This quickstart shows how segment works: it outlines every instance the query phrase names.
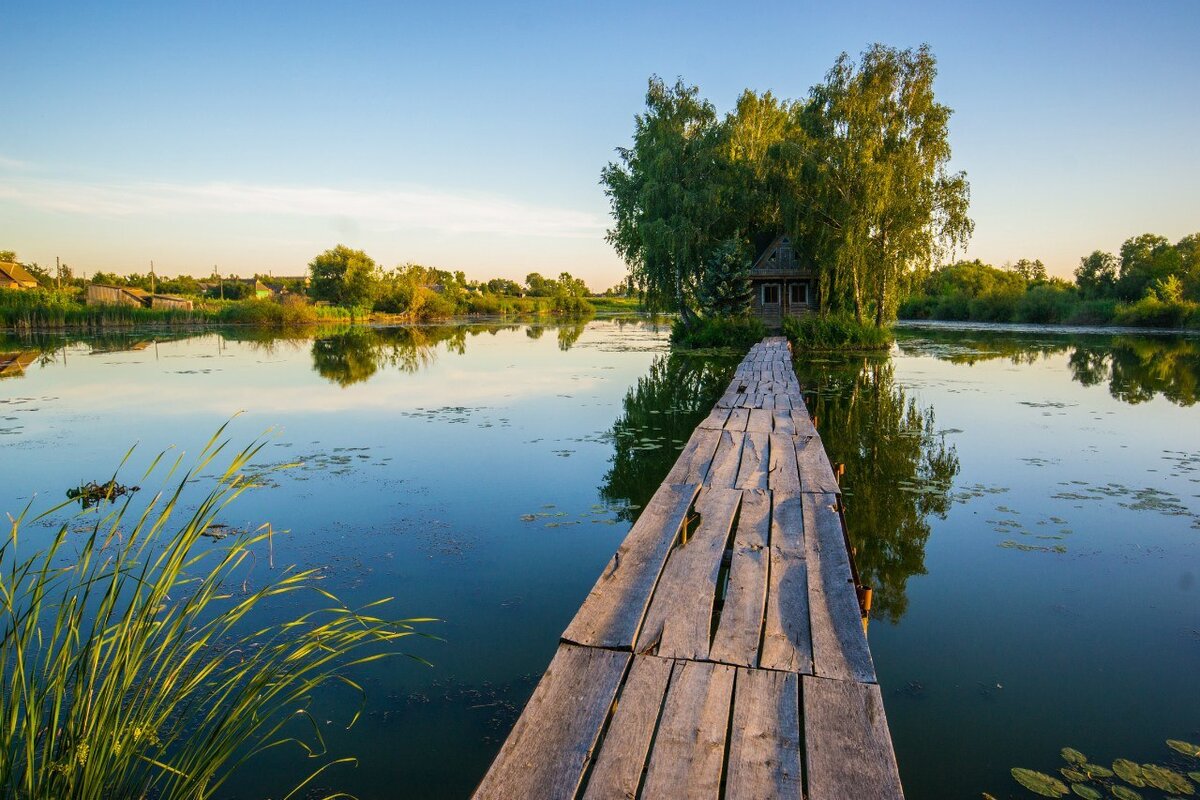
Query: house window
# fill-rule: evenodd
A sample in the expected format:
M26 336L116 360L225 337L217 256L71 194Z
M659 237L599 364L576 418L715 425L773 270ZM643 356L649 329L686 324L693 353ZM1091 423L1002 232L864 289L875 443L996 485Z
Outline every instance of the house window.
M778 284L764 284L762 287L762 301L763 305L779 304L780 300L780 292Z
M789 303L792 305L805 305L809 304L809 284L805 282L793 283L789 285Z

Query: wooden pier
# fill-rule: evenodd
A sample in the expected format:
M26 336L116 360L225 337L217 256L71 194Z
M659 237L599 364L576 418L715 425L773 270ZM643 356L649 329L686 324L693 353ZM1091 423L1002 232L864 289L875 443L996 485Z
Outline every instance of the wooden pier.
M889 799L903 797L889 731L868 645L845 530L837 478L804 404L785 338L768 338L749 351L724 396L695 432L562 636L558 651L474 796L480 800L520 798L806 798L810 800Z

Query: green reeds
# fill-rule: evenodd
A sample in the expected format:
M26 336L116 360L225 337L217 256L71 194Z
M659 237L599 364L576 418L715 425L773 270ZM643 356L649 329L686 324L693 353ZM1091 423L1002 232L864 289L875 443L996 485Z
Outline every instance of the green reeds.
M237 767L264 750L293 743L317 760L280 794L291 798L328 766L353 759L327 759L319 728L305 710L315 689L336 682L362 692L347 672L350 667L396 654L396 644L426 619L393 620L379 615L386 599L353 610L319 587L317 570L283 571L274 581L254 589L247 574L270 528L212 546L198 541L215 517L251 484L245 467L265 443L257 442L237 453L193 513L172 524L183 493L227 446L221 428L189 470L181 471L181 457L163 468L172 486L135 514L129 502L94 516L87 533L74 533L64 524L45 548L26 557L18 548L27 511L14 520L0 551L0 796L25 799L212 798ZM264 623L256 612L280 597L312 592L317 608L285 621ZM161 454L146 472L148 478L164 460Z

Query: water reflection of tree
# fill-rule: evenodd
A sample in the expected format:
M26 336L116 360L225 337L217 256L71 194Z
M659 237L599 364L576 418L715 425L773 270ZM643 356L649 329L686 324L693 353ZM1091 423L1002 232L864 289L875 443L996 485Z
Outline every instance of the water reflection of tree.
M738 361L736 357L695 357L678 354L658 356L646 374L627 392L623 402L623 412L610 429L615 452L599 492L604 500L624 510L619 512L622 518L632 522L665 477L691 433L710 410L727 386Z
M933 408L920 406L895 380L893 363L882 358L859 358L840 362L797 363L800 380L830 459L845 464L847 518L861 581L874 589L873 616L898 622L907 608L906 583L911 574L925 574L924 551L930 533L929 516L944 517L951 504L950 487L960 468L957 453L937 432Z
M1200 341L1182 336L1155 336L1078 334L1036 335L973 331L921 331L919 337L901 338L901 350L914 355L929 355L954 363L972 364L993 359L1005 359L1015 364L1030 364L1054 354L1066 353L1072 378L1086 387L1107 383L1111 396L1125 403L1136 404L1148 401L1159 395L1178 405L1189 406L1200 401Z

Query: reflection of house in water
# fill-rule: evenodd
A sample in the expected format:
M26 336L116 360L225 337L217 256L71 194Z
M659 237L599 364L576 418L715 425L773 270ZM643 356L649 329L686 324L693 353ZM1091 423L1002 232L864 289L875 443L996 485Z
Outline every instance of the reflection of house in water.
M36 278L21 265L14 262L0 261L0 289L29 289L36 288L38 284Z
M28 351L0 353L0 378L19 377L24 375L27 367L37 359L38 355L37 351L30 350Z
M193 301L177 296L151 293L135 287L118 287L95 284L91 284L87 287L86 304L92 306L107 305L185 310L193 310Z
M753 308L755 315L768 325L779 326L785 316L801 316L816 310L818 306L815 275L811 264L803 263L798 257L790 236L782 233L770 240L761 240L749 275L754 293Z

